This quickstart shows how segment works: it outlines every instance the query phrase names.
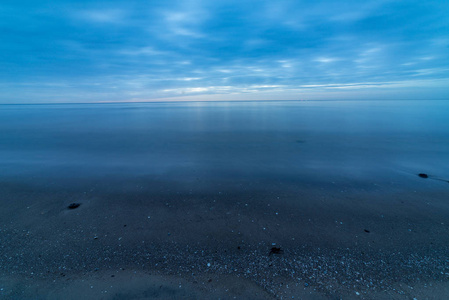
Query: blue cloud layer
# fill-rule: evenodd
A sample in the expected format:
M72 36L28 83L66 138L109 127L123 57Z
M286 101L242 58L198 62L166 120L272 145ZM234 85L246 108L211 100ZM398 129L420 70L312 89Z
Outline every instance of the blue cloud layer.
M5 2L0 8L0 29L2 40L0 44L0 102L56 102L123 101L184 98L189 99L251 99L354 98L447 98L449 82L449 3L445 1L311 1L307 4L296 1L197 1L46 1Z

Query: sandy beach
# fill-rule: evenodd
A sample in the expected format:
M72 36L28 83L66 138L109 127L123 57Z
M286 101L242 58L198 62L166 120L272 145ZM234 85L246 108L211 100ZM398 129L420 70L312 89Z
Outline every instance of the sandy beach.
M422 179L417 176L409 176L409 180L415 183L415 190L388 192L380 185L361 189L342 185L320 189L292 184L277 186L268 182L247 188L210 182L210 190L195 191L172 183L150 182L144 178L131 182L84 183L75 189L54 188L49 184L42 187L15 183L2 183L1 223L1 294L7 299L74 299L82 297L92 299L245 298L252 299L288 298L311 299L413 299L439 299L448 290L449 262L447 255L449 195L447 183ZM75 209L67 208L73 202L81 204Z
M89 108L12 108L2 122L4 137L0 143L2 172L0 184L0 295L3 299L443 299L449 292L449 201L449 184L444 177L448 143L437 114L434 129L424 132L419 124L411 129L399 126L405 118L417 119L414 112L396 119L388 118L381 127L377 118L359 117L361 113L373 113L372 107L357 106L356 113L330 105L307 106L292 104L270 106L230 107L208 104L199 107L182 104L176 108L156 104L145 107ZM381 106L376 113L380 114L392 109ZM30 121L24 123L17 117L27 115ZM419 177L418 173L429 173L428 178ZM336 122L347 126L335 129Z

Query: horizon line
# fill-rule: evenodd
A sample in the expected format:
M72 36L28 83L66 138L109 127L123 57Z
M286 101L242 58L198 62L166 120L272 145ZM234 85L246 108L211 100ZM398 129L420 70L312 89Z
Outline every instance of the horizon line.
M246 100L242 99L240 100L157 100L135 101L106 101L84 102L37 102L33 103L29 102L13 103L0 103L0 105L62 105L101 104L128 104L151 103L176 103L199 102L329 102L333 101L356 102L379 101L448 101L449 99L303 99L285 100L281 99L275 100L268 100L264 99L258 100Z

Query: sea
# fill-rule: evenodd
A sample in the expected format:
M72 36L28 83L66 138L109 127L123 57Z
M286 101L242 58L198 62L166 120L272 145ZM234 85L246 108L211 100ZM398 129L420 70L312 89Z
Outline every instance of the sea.
M79 178L131 178L135 176L146 176L192 184L202 180L255 181L272 180L317 183L341 181L354 182L407 180L409 176L425 173L434 178L449 179L449 101L309 101L195 102L43 104L0 105L0 178L18 178L23 181L44 180L57 181Z

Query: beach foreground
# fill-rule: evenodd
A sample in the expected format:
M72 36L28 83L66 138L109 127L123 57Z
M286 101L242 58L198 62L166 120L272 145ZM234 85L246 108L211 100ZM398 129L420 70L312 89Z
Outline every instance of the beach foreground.
M296 297L310 299L342 298L439 299L448 292L449 260L447 255L449 215L448 192L443 182L422 182L418 176L409 178L420 188L407 192L386 192L382 186L360 189L340 185L321 190L313 188L263 184L257 189L212 184L210 190L194 191L168 183L124 182L114 182L113 187L103 186L98 182L87 184L78 191L14 184L2 184L1 235L1 296L12 299L28 299L38 295L38 299L85 298L95 299L190 298L245 298L260 299ZM66 208L74 201L82 205L75 209Z

